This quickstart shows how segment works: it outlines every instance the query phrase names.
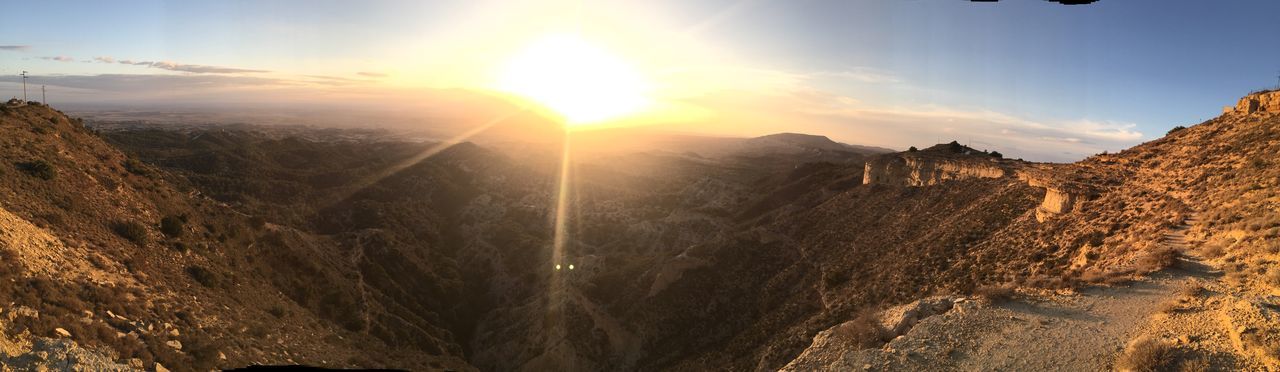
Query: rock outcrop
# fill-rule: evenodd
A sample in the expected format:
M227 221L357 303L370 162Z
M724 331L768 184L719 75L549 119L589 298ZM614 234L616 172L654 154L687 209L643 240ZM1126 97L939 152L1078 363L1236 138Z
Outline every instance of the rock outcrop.
M1273 90L1271 91L1265 91L1251 94L1241 98L1233 109L1229 106L1224 108L1224 113L1230 113L1251 114L1261 112L1280 113L1280 90Z
M1039 222L1043 222L1055 216L1068 213L1076 209L1082 198L1095 193L1092 188L1079 183L1059 180L1050 169L1041 166L1021 169L1017 172L1017 176L1020 180L1024 181L1030 186L1045 189L1045 195L1041 203L1036 210L1036 217Z
M926 186L939 184L946 181L976 178L1002 178L1010 173L1003 167L999 159L985 156L977 157L944 157L909 152L887 155L868 161L865 166L863 184L876 184L910 186Z
M1046 194L1036 210L1036 220L1043 222L1055 216L1073 211L1083 198L1093 193L1090 187L1074 182L1064 181L1055 176L1051 165L1007 160L983 155L971 149L961 147L959 152L950 151L955 145L938 145L927 150L884 155L868 161L864 167L863 184L906 186L928 186L937 185L947 181L980 178L1001 178L1014 175L1029 186L1044 189Z

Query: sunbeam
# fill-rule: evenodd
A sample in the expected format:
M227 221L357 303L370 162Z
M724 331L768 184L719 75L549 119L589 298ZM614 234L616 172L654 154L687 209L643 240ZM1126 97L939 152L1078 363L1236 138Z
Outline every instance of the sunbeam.
M423 151L411 157L405 159L374 174L357 181L349 190L332 199L334 201L325 207L331 206L346 200L353 195L384 179L396 174L405 169L443 151L476 135L516 115L528 110L526 107L496 117L472 129L429 147Z

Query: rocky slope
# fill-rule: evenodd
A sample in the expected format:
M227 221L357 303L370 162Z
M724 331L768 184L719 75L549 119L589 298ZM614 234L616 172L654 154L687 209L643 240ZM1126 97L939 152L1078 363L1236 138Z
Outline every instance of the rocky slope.
M1176 128L1165 137L1115 154L1099 155L1074 164L1040 165L1019 175L1031 186L1045 187L1044 199L1034 211L1036 218L1009 239L992 239L993 243L1017 248L1038 240L1051 244L1041 261L1030 265L1031 270L1057 273L1058 278L1019 283L1025 299L993 307L949 298L956 306L927 319L908 333L890 332L888 337L901 336L886 344L858 345L857 338L835 337L837 326L817 334L809 348L788 368L906 370L926 367L957 370L1014 369L1125 369L1182 370L1227 369L1261 370L1278 368L1280 345L1273 336L1280 333L1280 270L1274 269L1280 252L1273 240L1280 231L1280 216L1275 216L1275 150L1280 144L1280 112L1265 104L1274 93L1263 92L1242 98L1239 108L1200 125ZM1068 351L1060 361L1052 352L1025 353L1043 338L1053 343L1040 347ZM1171 265L1176 268L1131 286L1125 282ZM872 319L893 319L893 312L876 312ZM1097 285L1111 288L1077 291L1073 289ZM1033 231L1053 232L1031 241ZM1075 344L1087 332L1092 343ZM1039 335L1025 341L1015 341L1024 334ZM1037 288L1059 291L1046 297ZM1113 305L1121 310L1097 312Z
M0 292L14 315L4 329L6 358L26 358L48 340L65 340L102 357L103 367L206 369L259 363L470 370L766 370L835 367L983 369L964 360L992 359L994 344L952 342L965 358L937 348L920 361L896 352L938 336L950 341L988 320L1006 330L1028 329L1000 318L1019 306L1068 307L1081 301L1124 310L1148 300L1114 303L1071 300L1100 286L1127 297L1123 284L1159 273L1189 255L1226 272L1201 303L1215 323L1185 333L1203 340L1189 355L1228 353L1235 366L1268 366L1275 349L1270 296L1280 287L1276 183L1280 115L1248 107L1117 154L1104 154L1071 164L1043 164L1009 160L954 144L875 157L817 137L786 135L734 143L756 145L715 155L668 151L580 153L569 162L566 234L559 255L553 254L561 143L502 148L386 140L325 141L310 137L262 137L240 127L129 128L98 133L46 106L5 107L0 114L0 241L6 243L1 274L16 284ZM1105 344L1079 346L1103 354L1157 328L1136 315L1106 333ZM1045 334L1078 335L1088 324L1065 322ZM1021 295L1012 305L978 303L1014 289ZM1039 366L1028 353L1005 353L1016 366ZM1111 366L1107 355L1101 364L1078 365L1061 358L1065 369ZM1185 243L1171 246L1166 236L1176 229Z

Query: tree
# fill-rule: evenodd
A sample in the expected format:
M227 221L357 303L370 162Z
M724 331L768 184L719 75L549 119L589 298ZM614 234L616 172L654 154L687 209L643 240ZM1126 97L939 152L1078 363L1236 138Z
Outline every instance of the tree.
M992 151L989 155L996 158L1002 158L1003 156L1002 154L997 151Z
M910 148L909 146L908 152L917 152L918 150L915 146L911 146Z

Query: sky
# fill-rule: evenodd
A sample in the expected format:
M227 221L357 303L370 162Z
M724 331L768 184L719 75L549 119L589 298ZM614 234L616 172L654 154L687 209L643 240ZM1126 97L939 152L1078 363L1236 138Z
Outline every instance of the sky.
M1169 128L1206 121L1249 91L1276 86L1280 68L1280 1L1101 0L1091 5L1068 6L1040 0L1007 0L991 4L958 1L790 0L579 1L558 0L454 1L56 1L6 2L0 30L0 96L21 96L19 71L31 72L30 85L45 85L55 105L126 105L130 107L306 108L343 106L425 112L451 120L480 120L502 69L525 48L550 35L572 34L626 65L643 79L648 108L616 120L674 131L740 136L785 132L821 133L842 142L902 149L952 140L1030 160L1071 161L1104 151L1116 151L1163 135Z

